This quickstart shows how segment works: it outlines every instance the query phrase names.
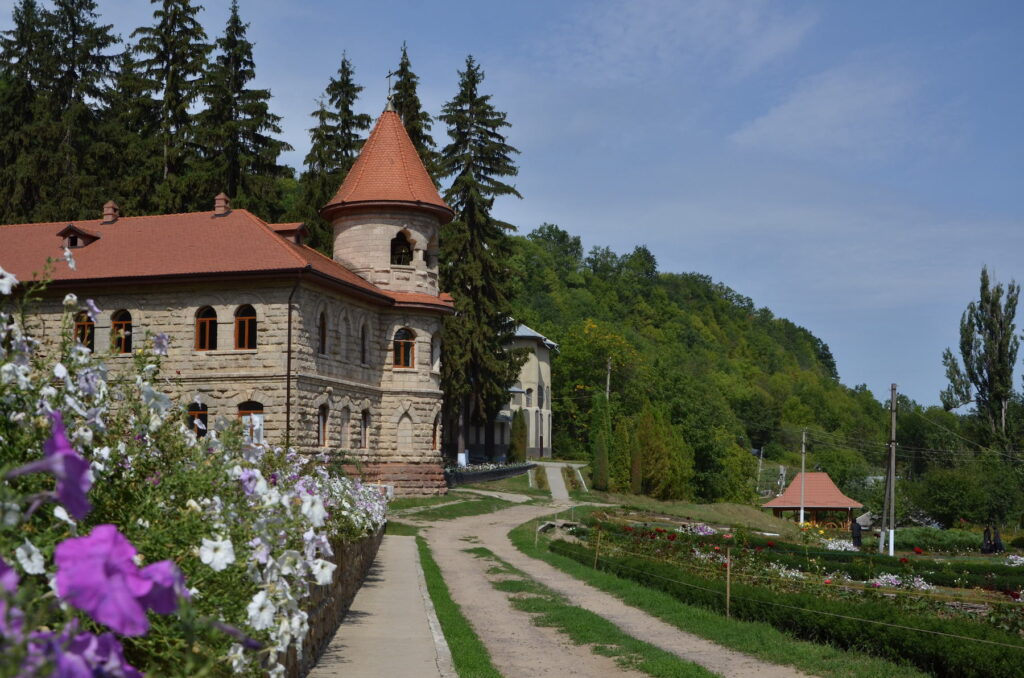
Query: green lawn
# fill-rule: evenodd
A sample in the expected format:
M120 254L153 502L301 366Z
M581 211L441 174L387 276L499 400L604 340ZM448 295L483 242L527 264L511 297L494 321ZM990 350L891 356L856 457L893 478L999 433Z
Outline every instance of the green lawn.
M461 501L423 510L409 516L417 521L428 521L445 520L494 512L515 505L511 502L491 497L482 497L484 498Z
M470 484L458 486L462 488L506 492L522 494L530 496L545 498L550 498L550 491L530 487L527 472L522 474L493 481Z
M534 547L534 520L512 530L509 535L516 547L526 555L542 560L587 583L682 630L769 662L793 666L808 673L827 678L923 678L925 674L912 667L897 664L863 654L798 640L766 624L736 621L704 609L683 604L669 595L591 568L548 551L546 536ZM580 507L576 513L580 515L594 508Z
M393 499L389 504L388 508L389 512L399 511L405 509L436 505L453 501L453 497L446 495L441 496L417 497L401 497Z

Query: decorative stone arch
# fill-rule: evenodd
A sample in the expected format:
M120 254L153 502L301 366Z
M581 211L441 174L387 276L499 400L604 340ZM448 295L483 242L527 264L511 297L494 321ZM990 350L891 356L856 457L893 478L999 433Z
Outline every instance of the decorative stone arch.
M330 407L332 404L332 396L334 390L332 386L327 386L314 398L309 402L313 408L317 408L321 405L326 404Z
M351 321L352 314L345 304L338 304L340 310L336 313L337 325L336 329L337 341L337 348L336 353L341 360L348 360L350 351L349 348L351 341L351 334L350 330L353 324Z
M403 416L408 415L415 426L421 424L416 414L414 408L414 401L410 400L402 400L394 410L390 422L396 425Z

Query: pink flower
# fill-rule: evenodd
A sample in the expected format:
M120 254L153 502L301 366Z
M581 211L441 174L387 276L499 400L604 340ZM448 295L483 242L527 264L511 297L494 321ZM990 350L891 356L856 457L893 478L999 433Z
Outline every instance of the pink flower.
M173 612L177 607L177 598L185 592L184 579L176 565L169 561L155 563L140 570L133 561L137 549L112 525L98 525L88 536L68 539L58 545L55 551L57 593L69 604L88 613L97 621L124 635L144 635L148 630L147 608L162 614Z

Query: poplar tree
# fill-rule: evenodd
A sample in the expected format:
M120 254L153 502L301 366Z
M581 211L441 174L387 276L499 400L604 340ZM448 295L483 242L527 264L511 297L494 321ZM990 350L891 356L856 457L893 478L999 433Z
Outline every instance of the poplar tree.
M195 157L195 117L189 109L200 97L200 79L205 69L210 48L206 34L196 17L201 8L192 4L190 0L150 0L159 6L154 12L155 25L136 29L132 35L139 38L135 49L148 84L147 88L159 103L162 176L157 195L158 209L165 212L187 211L211 203L213 196L198 196L189 183L192 178L189 174Z
M354 106L363 87L355 83L353 66L344 52L337 76L331 78L325 92L326 100L321 99L316 110L311 115L318 123L310 130L311 148L304 160L305 169L300 178L302 209L296 216L304 221L310 232L312 245L326 254L331 255L332 243L330 227L319 215L319 210L334 196L357 157L365 140L361 134L370 127L372 120L369 115L355 113Z
M215 42L218 52L202 80L202 91L206 109L199 116L199 137L202 148L202 181L205 188L204 196L224 191L238 207L246 207L266 218L278 216L280 197L277 179L289 171L277 163L281 151L291 150L291 146L271 136L281 134L280 117L269 111L270 90L246 87L256 77L252 43L246 39L247 24L240 19L237 0L233 0L224 34Z
M594 403L591 411L590 440L593 469L592 482L594 489L605 491L609 490L610 484L610 466L609 451L612 435L609 408L609 404L603 392L597 392L594 397Z
M960 332L960 353L962 367L950 349L944 350L943 359L949 386L939 394L943 405L948 411L974 401L979 416L986 422L993 439L1002 445L1006 445L1007 413L1013 393L1013 374L1020 342L1014 322L1021 287L1012 280L1005 289L1001 283L992 286L986 266L981 271L979 301L970 302L961 319Z
M434 140L430 133L433 122L431 116L423 109L417 93L419 78L412 70L405 43L403 42L399 67L394 73L397 78L391 96L391 104L402 120L405 128L420 158L431 177L437 182L438 172L438 156Z
M510 266L511 244L508 232L514 228L490 215L495 198L507 195L521 197L516 188L503 180L518 173L511 157L519 151L507 143L502 131L509 126L505 113L495 110L490 96L479 92L484 73L470 55L464 71L460 71L459 92L443 108L440 118L447 126L451 141L442 151L440 176L453 178L444 198L455 213L455 220L441 228L441 280L443 288L454 296L455 314L445 319L442 335L447 355L442 364L442 387L445 393L446 430L461 434L470 420L485 427L485 446L489 457L493 456L493 419L509 399L508 389L514 384L525 355L518 351L506 350L514 335L515 323L511 314L511 287L514 277Z

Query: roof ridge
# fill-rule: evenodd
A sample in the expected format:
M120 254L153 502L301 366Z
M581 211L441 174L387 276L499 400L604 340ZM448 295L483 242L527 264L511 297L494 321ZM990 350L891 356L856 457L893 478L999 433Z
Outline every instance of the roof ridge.
M238 211L252 219L256 224L264 229L266 233L270 235L272 239L278 244L303 267L308 266L308 262L287 247L287 241L281 235L277 233L262 219L248 210L243 208L231 211Z
M402 165L401 172L402 177L411 195L418 201L420 197L412 183L408 167L405 156L401 153L397 153L399 161ZM401 141L397 132L392 132L397 146ZM399 115L399 124L404 128L404 123ZM398 116L397 112L391 111L394 115ZM415 144L413 148L415 152Z

